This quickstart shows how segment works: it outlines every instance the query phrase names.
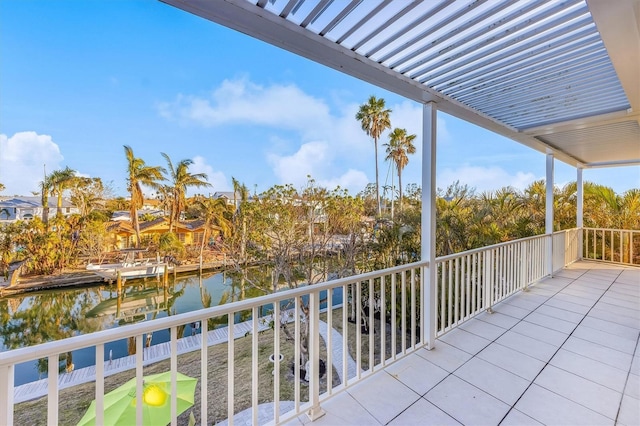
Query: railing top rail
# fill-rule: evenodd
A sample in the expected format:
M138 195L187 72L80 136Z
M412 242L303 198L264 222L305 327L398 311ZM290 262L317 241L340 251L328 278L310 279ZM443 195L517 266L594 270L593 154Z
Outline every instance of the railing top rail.
M33 346L25 347L4 352L0 352L0 366L25 362L75 350L143 334L184 324L199 321L205 318L218 317L290 299L346 285L412 269L417 267L428 266L428 262L421 261L325 282L282 291L258 297L162 318L127 326L104 330L89 334L76 336L57 341L48 342Z
M589 227L585 227L582 229L589 230L597 230L608 231L621 232L619 231L626 232L640 232L640 230L636 229L623 229L609 228Z
M580 228L574 227L575 228L570 228L557 231L555 231L554 230L553 235L557 235L568 232L572 231L576 231L580 230Z
M545 238L547 235L545 234L540 235L509 241L492 245L470 250L461 252L439 257L435 258L436 262L441 262L472 254L479 253L485 251L494 249L510 245L514 245L525 241Z

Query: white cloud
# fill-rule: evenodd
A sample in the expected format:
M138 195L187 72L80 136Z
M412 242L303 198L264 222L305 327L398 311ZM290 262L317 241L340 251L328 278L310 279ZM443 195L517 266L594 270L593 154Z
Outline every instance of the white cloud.
M197 193L202 193L206 194L210 192L221 191L227 191L231 190L231 186L229 185L226 177L222 171L215 171L211 165L207 164L206 159L201 156L196 156L192 158L193 163L189 168L189 172L194 174L197 173L205 173L207 176L207 181L212 185L211 187L197 188L190 188L188 191L188 195L193 195Z
M447 168L440 172L437 177L437 187L444 189L457 180L462 184L466 184L476 189L477 194L484 191L494 191L506 186L511 186L519 190L523 190L532 182L538 179L533 173L527 173L519 171L512 174L500 167L495 166L489 167L464 165L455 169Z
M18 195L29 195L33 191L39 191L39 183L43 178L45 164L47 173L60 168L63 160L59 147L52 139L51 135L40 135L32 131L15 133L11 138L4 134L0 134L0 183L4 184L6 188L3 194Z
M349 169L348 171L339 177L326 180L322 180L317 183L329 189L333 189L339 186L347 189L354 194L363 190L369 182L369 181L365 173L359 170Z
M263 86L250 82L247 78L238 80L226 80L206 98L189 95L178 95L175 101L158 104L158 110L163 117L187 123L195 123L205 127L210 127L227 124L252 124L298 131L310 137L319 137L315 132L326 128L329 123L329 108L323 100L315 98L305 93L294 84Z

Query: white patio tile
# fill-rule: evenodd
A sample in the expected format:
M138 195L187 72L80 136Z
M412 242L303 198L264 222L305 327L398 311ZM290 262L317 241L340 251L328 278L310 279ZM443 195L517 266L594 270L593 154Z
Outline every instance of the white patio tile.
M612 311L619 315L621 315L638 320L640 320L640 310L636 308L631 308L615 305L601 301L600 301L594 306L598 309L603 309L608 311Z
M612 322L639 330L640 330L640 320L636 319L626 316L618 314L615 310L608 310L601 307L596 307L589 312L588 316Z
M571 352L576 353L622 370L624 371L628 371L633 357L630 355L586 340L571 336L561 348Z
M458 328L449 332L439 339L472 355L474 355L488 345L491 341Z
M391 426L402 426L406 425L409 426L413 425L417 426L432 425L461 425L456 420L425 399L421 398L395 418L388 424Z
M476 335L492 341L496 339L506 331L506 329L502 328L486 322L476 319L472 319L462 324L460 328Z
M603 290L594 289L587 287L575 283L568 286L557 294L565 294L583 298L591 301L595 301L599 299L604 294Z
M382 424L386 424L397 415L419 399L419 395L401 382L385 372L379 374L375 374L349 388L347 391L354 399Z
M528 386L530 382L495 365L478 358L474 357L453 373L460 378L508 404L513 405L522 394Z
M622 284L620 285L614 284L608 291L613 293L617 293L618 295L627 296L638 296L639 292L639 289L635 288L632 286L626 284Z
M394 363L384 370L420 395L424 395L429 390L447 376L450 373L416 354L412 354Z
M556 346L548 344L516 332L509 331L495 341L496 342L544 362L548 361L558 349Z
M500 426L532 426L543 425L539 422L514 408L512 408L509 412L505 418L500 424Z
M629 374L626 387L625 386L624 394L631 397L636 399L640 399L640 376L633 374Z
M558 368L548 365L535 380L534 383L562 396L610 418L614 421L618 410L618 405L621 397L621 393Z
M506 299L502 303L511 305L532 311L542 304L543 302L539 303L539 302L531 300L527 300L523 297L519 297L520 293Z
M486 312L481 314L476 317L476 319L492 324L505 329L509 329L519 322L518 318L508 315L503 314L496 311L494 313L490 313Z
M585 270L578 269L574 270L566 268L559 271L554 274L554 277L561 277L573 279L576 279L581 276L585 274Z
M589 328L598 330L627 339L637 341L640 330L593 317L591 316L586 316L582 322L581 325Z
M624 395L626 396L623 396L618 417L618 424L626 426L635 426L640 425L640 400Z
M633 358L632 364L630 370L632 374L640 375L640 351L636 350L636 354Z
M567 333L563 333L526 321L522 321L511 329L511 331L519 333L535 339L558 347L567 339L568 335Z
M554 298L547 300L543 306L549 306L583 315L586 315L589 311L591 307L573 303L565 300L561 300Z
M442 382L426 394L425 398L429 401L461 423L467 425L497 425L508 411L510 407L497 399L457 377L451 374Z
M436 341L434 349L430 350L424 349L417 351L417 354L422 357L443 369L449 372L452 372L461 366L462 364L470 359L472 355L446 343L440 340Z
M637 339L632 340L609 333L581 325L579 325L573 333L572 336L599 344L613 349L633 355Z
M552 299L559 300L569 302L575 304L584 306L590 308L595 304L595 300L592 300L568 294L559 293Z
M508 304L501 303L493 307L494 312L513 317L519 319L521 319L528 315L531 311L528 309L521 308Z
M623 391L627 377L627 373L622 370L581 355L562 349L550 360L550 364L566 371L572 373L619 392Z
M312 423L306 415L297 417L303 424L316 426L351 425L355 426L366 425L375 425L384 424L379 421L361 405L347 392L343 392L337 397L332 398L320 405L326 414Z
M520 400L516 403L515 408L523 413L544 424L551 425L563 425L567 426L572 425L580 426L589 425L613 425L615 421L585 407L537 385L533 384L524 394Z
M535 310L534 312L549 316L555 318L559 319L576 324L580 322L584 318L584 314L581 314L565 310L552 306L550 306L547 302Z
M610 292L601 298L601 302L606 303L610 305L632 309L637 309L638 306L640 306L640 297L631 296L627 296L623 299L624 298L618 297L613 293Z
M566 334L570 334L576 327L576 323L571 322L541 314L538 309L526 317L524 321L528 322L553 330Z
M546 364L539 360L500 344L496 343L492 343L477 355L477 357L491 363L523 378L529 380L533 380Z

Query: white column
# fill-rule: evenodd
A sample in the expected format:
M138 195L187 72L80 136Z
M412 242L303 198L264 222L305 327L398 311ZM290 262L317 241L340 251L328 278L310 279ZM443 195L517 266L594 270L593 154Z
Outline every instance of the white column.
M546 271L548 275L553 275L553 244L552 239L554 215L553 189L554 185L554 157L553 153L547 153L546 158L546 197L545 214L546 212L545 221L545 234L547 235L546 254Z
M580 166L577 169L577 199L576 226L578 229L577 236L578 234L578 251L577 255L579 260L583 260L583 212L584 208L583 175L583 170Z
M430 102L423 105L423 135L422 158L422 200L421 233L421 259L428 262L428 268L424 269L422 273L424 289L421 293L423 298L422 303L424 314L421 318L421 325L422 335L427 345L427 349L433 349L435 342L435 330L437 322L436 295L436 269L435 265L436 229L436 137L437 109L435 103Z

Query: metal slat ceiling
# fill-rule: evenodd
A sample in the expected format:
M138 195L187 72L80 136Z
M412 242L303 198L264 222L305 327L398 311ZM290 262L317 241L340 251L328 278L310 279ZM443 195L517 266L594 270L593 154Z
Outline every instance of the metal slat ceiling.
M586 167L640 163L640 87L637 82L640 72L639 0L561 0L431 0L427 1L367 0L161 0L203 17L238 30L420 102L436 101L439 109L509 137L543 152L550 150L567 163ZM602 150L608 144L617 148Z

